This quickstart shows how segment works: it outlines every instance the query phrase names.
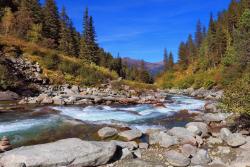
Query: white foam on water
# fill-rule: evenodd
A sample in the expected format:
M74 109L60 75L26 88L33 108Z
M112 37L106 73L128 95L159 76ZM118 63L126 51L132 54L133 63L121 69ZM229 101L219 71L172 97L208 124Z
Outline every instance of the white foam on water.
M48 124L54 120L50 119L26 119L24 120L20 120L8 122L0 122L0 134L3 133L19 131L26 130L36 126L40 126Z
M175 101L172 103L165 103L166 108L162 107L155 107L151 105L139 105L123 107L100 106L77 107L66 107L62 106L58 107L52 107L55 109L61 111L61 115L67 116L84 121L88 121L96 123L108 123L116 121L128 123L134 121L152 118L159 116L161 114L165 116L170 116L177 112L181 110L189 110L189 112L196 112L203 108L205 102L201 100L197 100L189 97L181 96L178 96L171 98Z

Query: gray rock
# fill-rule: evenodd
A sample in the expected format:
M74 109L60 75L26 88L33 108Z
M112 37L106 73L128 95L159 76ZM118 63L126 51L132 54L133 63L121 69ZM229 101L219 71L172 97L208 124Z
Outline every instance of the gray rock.
M247 135L246 140L247 143L239 147L245 150L250 150L250 136L248 136Z
M53 97L52 99L55 105L64 105L65 103L65 101L59 96L55 96L57 97Z
M178 143L178 138L174 136L171 136L163 132L160 132L159 137L159 145L163 147L167 148L174 145L178 144L179 142Z
M167 133L172 136L175 136L180 139L182 144L189 144L196 145L196 139L193 137L196 135L185 128L179 127L175 127L171 129L170 129Z
M197 152L197 148L189 144L186 144L182 146L181 150L183 154L187 157L191 157L192 156Z
M242 145L246 144L246 140L245 137L241 136L243 135L239 133L233 133L235 134L231 134L226 140L227 144L232 147L238 147Z
M73 85L71 88L72 91L76 94L78 94L80 89L79 90L79 86Z
M41 102L41 104L53 104L53 99L50 97L45 97Z
M117 129L109 127L105 127L103 128L98 131L98 135L102 138L112 137L113 136L118 134L118 133Z
M122 155L120 159L122 160L125 159L133 159L134 157L132 152L127 148L123 148L122 151Z
M139 143L139 148L142 149L148 149L149 146L148 143Z
M212 112L216 112L217 110L217 104L215 103L207 103L207 105L206 103L204 107L205 109L206 110Z
M141 159L142 158L142 154L140 150L138 149L133 152L133 153L136 157Z
M208 127L206 123L200 122L191 122L187 124L186 125L187 130L191 131L192 132L197 135L201 135L203 137L207 136L208 134L207 135L208 131Z
M141 137L142 136L142 132L141 131L136 129L134 129L125 131L119 133L118 135L125 138L126 140L130 141Z
M184 154L171 150L171 151L166 152L165 156L167 161L172 165L178 167L184 167L189 165L190 163L190 159L185 156Z
M220 131L220 134L219 135L222 140L226 141L228 137L232 134L230 130L226 128L222 128Z
M229 115L228 113L206 113L208 114L204 114L202 118L204 121L208 123L213 122L220 122L225 120Z
M160 131L158 130L147 130L147 133L149 137L149 143L150 145L157 144L159 143L160 137Z
M198 150L196 154L195 154L191 160L191 164L196 165L207 165L210 161L211 163L211 159L207 151L203 149L199 149L201 150Z
M7 101L18 100L20 98L19 95L18 95L15 93L10 91L6 91L4 92L0 92L0 101Z
M111 140L111 142L112 142L116 145L122 148L128 148L129 150L133 150L137 148L138 148L138 144L134 141L126 142L114 140Z
M32 146L28 146L15 149L8 152L3 153L0 159L0 161L5 167L13 166L13 164L24 163L28 166L38 166L42 167L53 166L96 166L106 164L114 155L116 151L116 145L110 142L94 142L84 141L74 138L69 139L61 140L51 143Z
M133 159L135 160L125 161L121 167L165 167L165 165L157 162L146 161L137 159Z

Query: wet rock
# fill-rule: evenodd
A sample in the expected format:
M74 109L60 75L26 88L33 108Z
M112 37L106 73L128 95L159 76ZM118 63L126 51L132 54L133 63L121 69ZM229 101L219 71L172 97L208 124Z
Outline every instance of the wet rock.
M189 144L184 144L181 148L182 153L187 157L191 157L197 152L197 148Z
M20 98L19 95L13 92L9 91L1 92L0 90L0 101L7 101L18 100Z
M222 140L226 141L228 137L232 134L230 130L226 128L222 128L220 131L220 134L219 135Z
M46 98L48 98L48 95L43 93L41 94L37 97L36 96L36 100L39 104L40 103Z
M106 138L111 137L118 134L118 133L117 129L109 127L105 127L103 128L98 131L98 135L102 138Z
M166 152L165 156L167 161L172 165L175 166L180 167L184 167L189 165L190 163L190 159L185 156L184 154L171 150L171 151Z
M79 92L79 86L74 85L71 87L71 91L72 91L76 94L80 93Z
M217 104L215 103L206 103L204 107L205 109L206 110L212 112L216 112L217 110Z
M201 149L199 150L198 150L196 154L195 154L191 160L191 164L196 165L207 165L210 161L211 163L211 159L207 151L202 149Z
M187 124L186 125L187 130L188 130L197 135L199 135L203 137L207 136L208 131L208 127L207 124L206 124L202 122L191 122Z
M74 138L70 139L61 140L52 143L23 147L19 148L3 153L0 159L0 162L5 166L12 166L19 163L24 163L28 166L39 166L43 167L48 166L96 166L106 164L114 155L116 151L116 147L113 143L109 142L97 142L83 141L79 139Z
M125 138L126 140L130 141L141 137L142 136L142 132L141 131L136 129L134 129L125 131L119 133L118 135Z
M239 133L233 133L235 134L231 134L226 140L227 144L232 147L238 147L242 145L246 144L246 140L245 137L241 136L243 135Z
M7 151L12 149L12 147L9 140L6 136L3 136L3 137L0 142L0 153L3 152Z

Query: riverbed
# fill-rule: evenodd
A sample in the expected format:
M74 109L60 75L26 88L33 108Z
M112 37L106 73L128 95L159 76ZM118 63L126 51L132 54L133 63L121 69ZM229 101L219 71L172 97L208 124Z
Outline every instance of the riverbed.
M183 126L188 122L192 120L194 115L199 112L202 112L204 105L206 101L184 96L171 96L166 99L164 106L155 107L157 106L147 104L133 105L117 105L107 106L103 105L87 106L54 106L18 105L14 102L6 102L0 104L0 136L8 136L11 142L14 147L44 143L66 138L77 137L86 140L100 140L97 136L96 132L102 127L107 126L113 126L121 129L126 127L137 128L144 132L148 129L157 128L170 128L174 126Z

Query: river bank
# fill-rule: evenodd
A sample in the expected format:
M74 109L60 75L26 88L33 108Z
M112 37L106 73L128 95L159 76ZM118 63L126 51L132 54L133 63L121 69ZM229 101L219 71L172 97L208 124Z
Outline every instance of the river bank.
M30 129L29 125L41 125L48 133L42 133L35 138L43 139L35 141L31 134L39 134L40 128L25 132L21 130L18 135L28 133L27 137L31 139L27 144L21 143L27 146L0 154L0 163L5 167L16 165L31 166L46 166L50 165L59 166L94 166L105 165L102 167L109 167L113 166L117 167L150 166L193 166L197 165L208 166L235 166L244 165L249 163L247 155L249 151L249 134L245 131L231 132L226 128L230 128L233 114L223 113L217 106L217 100L222 97L223 92L215 90L206 90L202 88L198 90L194 90L190 88L185 90L150 90L147 92L137 92L131 89L130 91L121 90L116 92L110 88L88 88L84 89L79 87L66 85L62 86L58 89L52 88L48 89L36 97L25 98L18 102L17 106L36 106L33 108L29 108L31 112L25 112L19 113L18 121L2 125L6 132L11 128L16 127L21 128L28 124L27 130ZM58 96L64 103L56 104L54 99ZM11 110L6 110L6 106L2 113L9 114ZM58 124L58 121L69 123L65 129L65 124ZM70 153L62 157L62 152L68 152ZM77 146L80 152L73 153ZM90 151L85 151L81 149L88 147ZM38 160L31 155L38 155ZM35 121L27 122L28 121L35 118ZM197 100L205 97L206 100ZM78 137L73 139L66 139L66 138ZM13 109L14 115L18 114ZM9 118L14 116L5 115ZM183 95L193 96L193 98L189 97ZM48 109L42 107L50 106ZM45 138L50 135L52 138ZM24 119L26 114L28 119ZM51 130L49 125L53 125ZM42 152L40 148L44 148ZM42 156L46 153L46 157ZM78 103L81 101L85 103Z

